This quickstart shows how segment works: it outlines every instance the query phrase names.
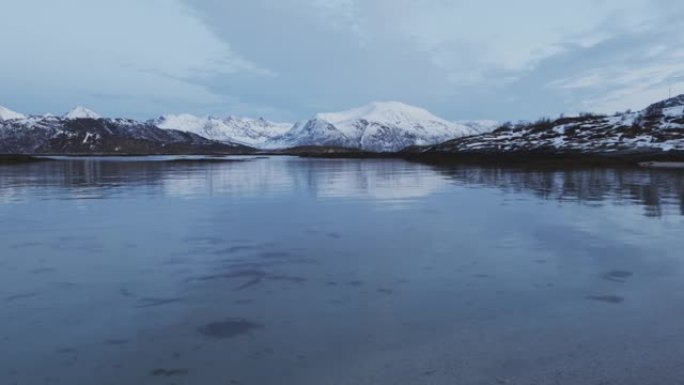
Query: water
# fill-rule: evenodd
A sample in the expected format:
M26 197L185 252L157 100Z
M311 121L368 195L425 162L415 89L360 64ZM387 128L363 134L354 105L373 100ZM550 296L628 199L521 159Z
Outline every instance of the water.
M298 384L678 384L684 373L684 264L684 172L600 169L592 170L544 171L467 167L437 167L393 160L327 160L247 157L228 162L168 162L174 158L72 159L0 168L0 384Z

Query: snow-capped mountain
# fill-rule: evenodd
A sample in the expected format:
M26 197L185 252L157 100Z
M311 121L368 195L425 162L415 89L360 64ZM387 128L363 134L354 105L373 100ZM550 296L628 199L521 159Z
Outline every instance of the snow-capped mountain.
M9 109L2 106L0 106L0 121L4 121L20 119L24 119L26 116L24 115Z
M203 118L188 114L163 116L151 122L161 128L180 130L197 134L212 140L229 141L264 149L273 149L306 146L330 146L354 148L378 152L396 151L409 146L434 144L458 137L492 131L497 126L496 122L489 121L477 122L450 122L435 116L426 110L397 102L375 102L363 107L335 113L321 113L306 121L301 121L293 125L289 123L275 123L262 119L239 118L233 117L224 118L209 117Z
M408 123L429 122L440 125L449 125L447 121L437 117L425 109L408 105L400 102L391 101L389 102L374 102L364 106L340 112L328 113L321 113L317 114L316 118L341 126L352 123L359 120L365 120L375 122L382 122L388 124L403 125Z
M161 129L152 124L128 119L104 119L92 111L82 108L77 108L62 117L49 115L37 116L26 116L19 114L9 115L13 119L5 119L5 109L3 109L3 118L0 122L0 153L9 154L82 154L87 153L126 154L162 154L243 153L254 151L251 148L234 143L213 141L192 133Z
M501 126L501 124L499 121L491 120L481 120L473 121L463 120L459 120L454 122L458 125L462 125L470 128L470 129L475 135L490 132Z
M212 140L232 142L254 147L265 148L269 148L269 141L284 134L292 128L292 123L277 123L268 121L262 118L257 119L245 118L241 118L230 116L224 119L220 118L212 117L201 118L193 115L185 114L179 115L165 115L153 121L154 124L161 128L179 130L193 133Z
M288 132L271 140L268 144L272 147L321 146L333 146L357 148L369 151L386 152L397 151L409 146L434 144L458 137L478 134L492 130L496 126L490 121L481 123L475 122L450 122L435 116L427 110L397 102L375 102L365 106L335 113L321 113L306 121L299 122Z
M95 112L87 108L80 106L74 108L66 114L65 113L64 118L72 120L77 119L99 119L102 117Z
M241 153L253 151L253 147L267 149L316 146L341 147L381 152L398 151L407 148L418 153L457 153L568 152L596 153L665 152L684 151L684 94L654 104L641 111L621 113L609 116L587 114L573 117L564 117L554 120L544 119L534 123L507 124L494 129L499 124L491 121L462 121L452 122L439 118L424 109L397 102L376 102L363 107L335 113L322 113L292 126L286 123L273 123L263 119L198 117L190 115L169 115L145 122L128 119L107 119L86 108L78 107L61 117L51 115L27 116L0 106L0 153Z
M486 153L541 152L571 152L607 154L684 151L684 94L654 104L641 111L620 113L610 116L587 114L574 117L564 117L554 120L543 119L534 123L511 125L505 125L487 134L451 140L438 145L417 150L428 153Z

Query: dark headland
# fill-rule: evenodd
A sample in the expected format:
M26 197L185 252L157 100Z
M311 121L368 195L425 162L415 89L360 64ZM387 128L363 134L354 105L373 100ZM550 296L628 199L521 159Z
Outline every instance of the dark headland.
M17 154L0 154L0 165L5 165L22 164L39 162L51 160L49 158L33 156L29 155Z

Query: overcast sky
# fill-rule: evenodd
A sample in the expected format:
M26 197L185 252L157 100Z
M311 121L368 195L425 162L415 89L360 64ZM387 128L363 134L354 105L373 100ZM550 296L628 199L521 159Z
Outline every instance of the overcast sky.
M577 0L569 1L527 0L61 0L0 0L0 104L24 113L61 113L76 105L85 105L104 115L150 118L166 113L263 116L273 120L299 120L321 111L334 111L362 105L375 100L396 100L424 107L445 118L515 120L583 111L609 112L640 108L667 96L670 85L676 93L684 93L684 2L680 0Z

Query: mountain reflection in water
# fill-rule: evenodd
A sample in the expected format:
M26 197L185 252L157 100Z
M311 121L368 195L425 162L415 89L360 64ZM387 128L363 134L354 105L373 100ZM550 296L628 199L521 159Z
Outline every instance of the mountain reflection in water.
M645 216L659 217L666 210L675 209L684 216L684 172L676 170L659 170L616 168L598 168L551 170L470 166L433 166L394 160L317 159L246 157L224 162L173 162L173 158L149 157L145 158L68 158L58 161L0 168L0 201L8 202L21 201L26 194L34 193L48 199L94 199L116 196L154 195L191 198L203 194L248 197L252 195L276 195L304 193L321 198L365 199L380 201L407 201L428 196L451 184L476 188L496 188L507 194L529 194L543 200L554 200L598 205L604 202L643 206Z

